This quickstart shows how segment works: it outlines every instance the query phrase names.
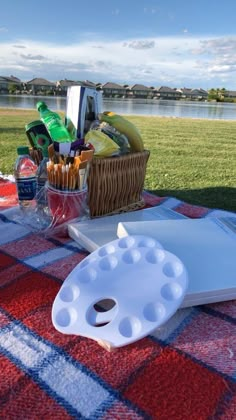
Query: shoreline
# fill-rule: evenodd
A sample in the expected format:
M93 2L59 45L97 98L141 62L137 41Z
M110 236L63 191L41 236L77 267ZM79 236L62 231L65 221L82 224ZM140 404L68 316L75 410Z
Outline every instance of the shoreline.
M191 120L212 121L218 121L235 123L236 119L215 118L197 117L178 116L172 115L174 116L168 115L161 115L139 114L128 114L124 113L120 115L122 115L125 117L132 117L139 118L137 117L148 118L170 119L183 120ZM1 107L0 105L0 114L4 114L4 110L6 112L5 116L8 116L7 112L10 110L9 115L13 113L15 111L17 113L22 111L25 112L36 112L37 114L37 110L33 108L11 107ZM63 110L57 110L57 112L65 113L65 111Z

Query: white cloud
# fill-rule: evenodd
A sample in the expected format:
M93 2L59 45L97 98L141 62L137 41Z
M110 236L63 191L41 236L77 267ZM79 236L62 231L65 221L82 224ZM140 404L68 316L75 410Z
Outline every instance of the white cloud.
M22 49L27 48L23 45L13 45L14 48L17 48Z
M40 54L36 55L31 54L25 55L26 54L21 54L20 57L27 60L34 61L45 61L45 57L42 55L38 55Z
M151 40L135 40L128 42L124 42L123 46L135 49L144 49L153 48L155 45L155 41Z
M175 87L186 86L207 88L209 81L219 86L222 80L227 80L229 89L236 89L236 37L223 37L219 38L201 37L193 37L186 33L177 37L163 37L135 39L123 39L116 41L109 41L91 35L80 42L68 45L36 42L27 39L17 40L11 43L0 43L0 63L1 75L8 75L14 73L23 80L28 80L33 77L44 77L49 80L54 81L65 78L76 80L88 79L97 82L114 81L118 83L140 83L157 86L164 84Z

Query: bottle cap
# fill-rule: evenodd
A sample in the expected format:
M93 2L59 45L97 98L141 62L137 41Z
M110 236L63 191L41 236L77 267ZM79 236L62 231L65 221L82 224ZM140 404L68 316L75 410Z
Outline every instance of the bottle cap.
M22 155L29 154L29 147L27 146L19 146L17 149L17 153L18 155Z
M40 101L38 102L37 102L36 106L38 111L41 109L39 108L46 109L47 107L48 106L44 103L46 102Z

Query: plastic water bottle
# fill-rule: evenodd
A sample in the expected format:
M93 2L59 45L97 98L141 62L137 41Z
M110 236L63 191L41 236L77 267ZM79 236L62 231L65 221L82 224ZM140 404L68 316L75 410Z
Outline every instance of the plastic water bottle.
M50 110L45 103L41 101L37 103L37 109L40 115L41 121L45 124L50 135L53 141L62 142L71 142L71 136L69 132L63 122L59 114Z
M35 197L36 193L36 178L37 166L29 154L29 147L25 146L19 146L17 150L18 157L17 157L14 170L14 174L17 188L19 205L22 210L31 208L36 205Z

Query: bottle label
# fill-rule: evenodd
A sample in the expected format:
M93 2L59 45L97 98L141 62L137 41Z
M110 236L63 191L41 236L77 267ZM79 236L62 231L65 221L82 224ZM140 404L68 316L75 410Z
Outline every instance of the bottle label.
M56 116L52 116L50 120L47 123L47 125L49 129L54 125L62 126L63 125L61 120L57 117Z
M18 192L18 197L20 201L27 200L33 200L36 194L36 186L37 188L36 181L36 177L29 177L25 178L20 178L16 179L17 188Z

